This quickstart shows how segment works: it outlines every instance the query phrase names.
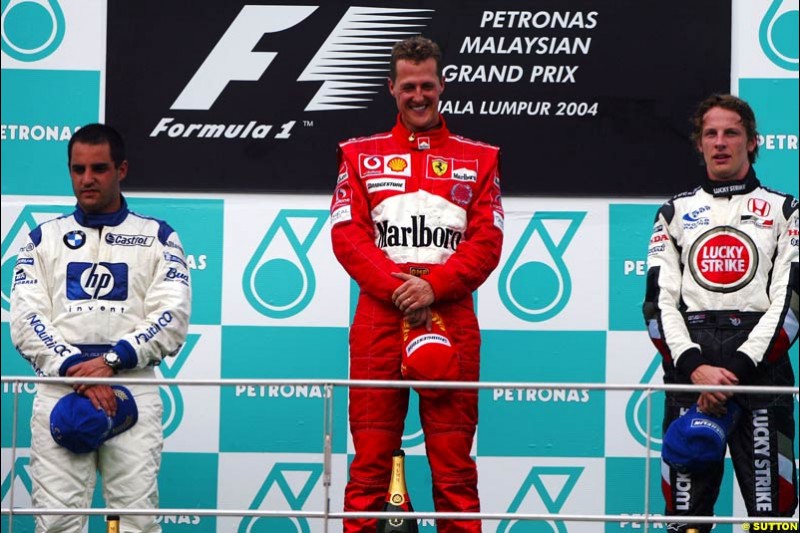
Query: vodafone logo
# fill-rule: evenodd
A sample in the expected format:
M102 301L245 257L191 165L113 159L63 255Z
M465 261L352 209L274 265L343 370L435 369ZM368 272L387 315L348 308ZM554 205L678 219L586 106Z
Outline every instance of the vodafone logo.
M758 263L758 252L751 238L742 232L730 227L718 227L704 234L691 246L689 265L693 276L699 285L710 291L728 293L741 289L751 281L757 269Z
M374 175L389 175L410 177L410 154L397 154L381 155L359 154L361 176L364 177Z
M378 171L382 171L383 166L383 162L381 157L375 156L370 156L365 158L363 162L364 166L367 171L377 172Z
M332 206L332 210L338 209L340 207L351 204L351 191L349 187L346 183L342 183L335 191L335 198Z

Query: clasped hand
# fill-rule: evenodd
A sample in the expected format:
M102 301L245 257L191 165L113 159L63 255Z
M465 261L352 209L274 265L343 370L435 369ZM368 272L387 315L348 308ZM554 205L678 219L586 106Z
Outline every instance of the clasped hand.
M710 365L700 365L694 371L691 376L692 383L700 385L738 385L739 381L736 375L732 372L724 368ZM697 402L699 411L720 417L726 414L725 402L733 396L732 392L712 391L710 392L702 392L699 397Z
M92 403L96 409L103 409L108 416L115 416L117 409L117 399L110 385L100 384L83 384L77 383L73 385L73 389L79 394L85 395ZM114 371L106 364L102 357L96 357L94 358L74 365L67 370L67 377L83 377L102 378L114 376Z
M401 311L411 327L415 327L425 324L427 329L430 331L432 327L431 312L430 306L434 303L434 294L432 288L428 282L419 277L404 273L391 273L395 277L404 281L392 294L392 300L396 307Z

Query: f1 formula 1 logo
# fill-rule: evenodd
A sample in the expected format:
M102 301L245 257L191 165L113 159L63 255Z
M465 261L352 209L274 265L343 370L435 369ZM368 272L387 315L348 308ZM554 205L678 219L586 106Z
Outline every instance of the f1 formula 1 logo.
M306 107L305 111L317 111L364 108L377 81L382 84L388 72L388 52L396 41L421 32L429 10L367 7L350 7L300 75L296 81L323 81L322 86ZM258 52L252 51L265 34L285 31L301 23L317 10L316 6L245 5L172 105L172 110L209 110L231 81L258 81L277 56L277 52Z

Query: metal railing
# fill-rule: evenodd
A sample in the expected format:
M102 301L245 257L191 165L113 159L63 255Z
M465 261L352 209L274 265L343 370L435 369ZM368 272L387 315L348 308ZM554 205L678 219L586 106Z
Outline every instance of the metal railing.
M650 524L676 522L688 524L716 523L729 524L760 522L796 524L797 518L772 518L740 516L669 516L652 514L650 510L650 480L652 408L652 393L657 391L684 392L717 391L745 394L797 394L795 387L751 386L709 386L666 384L626 384L547 382L496 382L410 381L329 379L173 379L125 378L121 376L113 378L67 378L16 376L0 376L0 383L12 383L14 398L10 477L12 481L8 507L0 507L0 515L9 516L9 533L13 533L13 516L18 515L154 515L158 516L183 515L226 517L306 518L323 520L325 533L330 520L358 518L470 519L491 520L529 520L571 522L621 522L643 524L644 533L648 532ZM333 425L333 391L335 387L390 388L495 389L565 389L615 391L643 391L646 395L646 442L644 484L644 509L642 515L600 515L478 512L474 513L422 512L405 513L377 512L335 512L330 510L330 501ZM223 509L171 508L145 509L77 508L30 508L14 507L14 487L16 456L19 395L24 383L109 384L200 386L317 386L323 388L323 465L324 509L320 511L282 511L251 509Z

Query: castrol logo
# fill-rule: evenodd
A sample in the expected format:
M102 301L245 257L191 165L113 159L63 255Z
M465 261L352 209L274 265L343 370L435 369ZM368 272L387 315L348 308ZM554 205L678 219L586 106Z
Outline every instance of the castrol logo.
M693 277L699 285L710 291L726 293L738 290L748 284L754 276L758 265L758 253L754 243L749 236L731 227L722 226L712 229L701 236L691 247L689 265Z

